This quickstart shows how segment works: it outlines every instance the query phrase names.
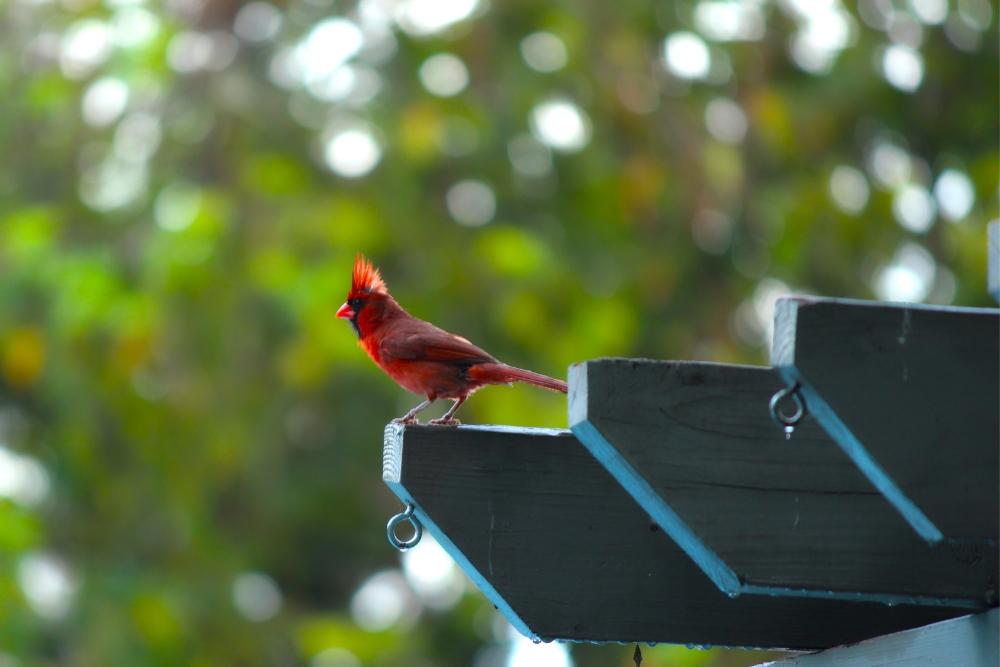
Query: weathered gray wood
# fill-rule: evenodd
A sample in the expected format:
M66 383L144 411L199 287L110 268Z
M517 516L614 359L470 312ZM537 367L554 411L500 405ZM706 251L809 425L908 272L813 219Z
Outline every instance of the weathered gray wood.
M694 362L606 359L577 364L570 369L570 425L576 435L725 592L871 599L985 607L987 594L998 576L996 548L971 561L944 544L929 548L815 421L807 418L789 440L769 417L768 402L786 383L773 369Z
M1000 664L1000 648L997 643L1000 632L1000 612L995 609L984 613L952 619L923 627L864 641L857 645L833 648L822 652L763 664L758 667L994 667Z
M1000 221L994 221L988 224L988 290L995 300L1000 301Z
M655 530L648 516L568 431L479 427L390 426L386 432L383 478L399 498L417 505L416 515L511 622L528 636L583 641L663 642L803 649L826 648L954 617L958 612L945 608L748 595L733 600L721 593L663 531Z
M950 538L958 555L973 561L984 557L1000 536L1000 310L922 306L799 297L778 300L772 362L789 382L801 382L811 412L862 470L925 539L932 541Z

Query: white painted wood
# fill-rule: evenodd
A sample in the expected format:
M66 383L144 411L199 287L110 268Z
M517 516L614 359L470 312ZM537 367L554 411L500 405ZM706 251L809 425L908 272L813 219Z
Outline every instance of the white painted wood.
M757 667L995 667L1000 663L1000 610L994 609L988 612L944 621L927 626L867 640L855 645L838 647L817 653L764 664Z
M1000 221L994 221L988 224L988 290L995 300L1000 301Z

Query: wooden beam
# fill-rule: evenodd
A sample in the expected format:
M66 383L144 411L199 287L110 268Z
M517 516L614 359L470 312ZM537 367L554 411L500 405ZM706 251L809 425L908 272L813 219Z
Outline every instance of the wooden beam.
M1000 662L1000 612L995 609L988 612L948 620L927 626L864 641L856 645L833 648L822 652L764 664L757 667L940 667L944 666L967 667L996 667Z
M976 561L996 551L1000 525L1000 310L895 304L806 297L780 299L776 308L772 363L790 383L800 383L809 410L860 469L926 541L933 544L946 538L958 557Z
M910 528L815 421L807 419L789 440L769 416L768 406L771 396L786 385L778 373L768 368L693 362L605 359L574 365L569 372L570 426L579 439L636 500L724 592L869 600L983 608L998 576L996 549L971 562L944 544L930 548Z
M947 608L748 595L732 599L721 593L568 431L495 427L390 426L385 433L383 479L402 501L416 505L416 516L514 626L528 637L582 641L663 642L772 648L811 649L830 647L950 618L961 612Z

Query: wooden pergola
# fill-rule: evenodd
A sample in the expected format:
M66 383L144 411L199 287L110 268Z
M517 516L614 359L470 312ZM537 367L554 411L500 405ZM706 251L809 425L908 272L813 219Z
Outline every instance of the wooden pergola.
M998 663L998 589L1000 573L1000 310L793 297L777 302L771 367L637 359L598 359L569 369L569 430L476 426L387 426L382 478L505 617L524 635L540 641L671 643L812 651L834 649L790 660L803 667L826 665L943 664L995 667ZM774 417L789 423L800 405L804 414L787 430Z

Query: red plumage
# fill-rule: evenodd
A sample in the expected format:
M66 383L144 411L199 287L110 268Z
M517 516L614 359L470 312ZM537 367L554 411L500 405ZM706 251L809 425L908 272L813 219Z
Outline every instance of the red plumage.
M390 296L378 270L359 253L354 264L352 287L345 303L337 312L337 317L348 319L359 337L359 343L375 363L405 389L425 397L427 401L394 422L415 423L417 413L439 398L453 400L456 404L439 420L431 420L436 424L457 424L454 414L467 397L484 386L522 381L554 391L567 392L567 383L540 374L506 365L466 340L410 315Z

